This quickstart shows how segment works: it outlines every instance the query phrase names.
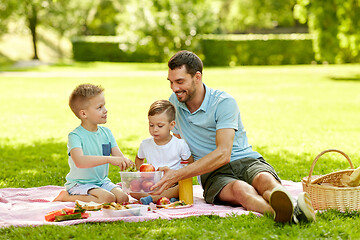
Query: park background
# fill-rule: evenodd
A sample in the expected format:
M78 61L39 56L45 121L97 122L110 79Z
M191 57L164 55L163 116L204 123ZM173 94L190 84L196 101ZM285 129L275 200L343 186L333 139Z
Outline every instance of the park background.
M141 140L149 136L146 116L149 105L155 100L168 97L171 93L166 79L168 58L178 50L187 49L196 52L205 61L204 80L209 86L230 92L238 102L250 143L275 167L283 179L298 181L307 174L313 159L319 152L328 148L338 148L349 154L355 166L359 166L358 144L360 112L359 20L359 1L319 1L315 0L281 1L211 0L185 1L165 0L161 1L117 0L70 1L9 0L0 2L0 107L2 132L0 138L0 187L33 187L47 185L63 185L68 171L66 152L67 133L78 125L78 121L69 110L67 104L69 94L78 83L89 82L105 86L109 116L107 126L112 130L123 152L133 159ZM51 236L55 239L106 238L214 239L329 238L349 239L358 237L359 212L327 212L317 214L318 220L315 224L293 225L278 225L270 219L253 216L230 216L226 218L207 216L168 221L161 220L141 223L118 223L85 224L63 228L48 226L33 228L12 228L0 229L0 239L37 239ZM316 168L317 174L324 174L349 167L345 160L335 154L328 154ZM109 177L115 181L120 181L118 169L111 168Z
M34 58L51 63L72 59L86 61L90 60L107 61L165 62L175 52L182 49L189 49L199 54L207 65L289 64L324 63L348 63L359 62L360 37L359 32L359 2L355 0L333 0L329 1L303 0L254 0L195 0L191 1L165 0L150 1L146 0L86 0L82 1L60 0L8 0L0 2L0 59L14 61Z

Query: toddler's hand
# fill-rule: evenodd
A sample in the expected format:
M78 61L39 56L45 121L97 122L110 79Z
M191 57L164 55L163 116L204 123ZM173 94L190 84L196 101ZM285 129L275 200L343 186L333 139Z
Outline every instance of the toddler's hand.
M133 162L129 159L125 157L121 157L113 156L112 158L111 156L110 164L117 166L119 166L121 170L124 170L133 165Z

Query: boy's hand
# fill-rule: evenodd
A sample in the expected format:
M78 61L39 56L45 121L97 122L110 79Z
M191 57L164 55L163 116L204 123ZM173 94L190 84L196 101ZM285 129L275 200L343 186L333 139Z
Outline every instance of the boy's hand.
M133 162L129 159L125 157L122 157L112 156L109 163L116 166L119 166L121 170L124 170L133 165Z

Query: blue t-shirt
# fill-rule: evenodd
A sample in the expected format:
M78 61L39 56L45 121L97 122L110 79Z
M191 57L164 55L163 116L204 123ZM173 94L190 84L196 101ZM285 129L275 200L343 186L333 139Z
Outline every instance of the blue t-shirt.
M110 156L112 148L117 146L116 140L111 132L108 128L102 126L98 126L98 130L96 132L92 132L84 129L81 125L68 134L68 139L68 163L70 167L70 171L66 177L67 182L65 184L66 190L70 189L76 184L95 184L99 186L105 182L110 181L108 177L109 164L105 164L90 168L78 168L75 164L70 155L70 151L74 148L82 148L84 155L99 156Z
M235 130L235 134L231 156L231 161L241 159L247 157L258 158L262 156L257 152L253 151L251 145L249 145L245 130L241 120L239 108L234 98L224 91L216 90L209 88L204 83L205 91L206 89L205 97L199 109L192 113L188 109L184 103L178 101L174 92L169 99L172 102L176 109L176 125L173 131L175 134L179 134L181 138L185 139L189 146L194 159L197 160L203 157L216 149L216 130L227 128L231 128Z

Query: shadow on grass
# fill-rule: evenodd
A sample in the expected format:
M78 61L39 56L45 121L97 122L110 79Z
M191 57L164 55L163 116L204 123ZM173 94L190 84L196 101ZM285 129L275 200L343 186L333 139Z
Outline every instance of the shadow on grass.
M65 178L69 170L67 152L67 142L60 142L53 139L46 139L48 140L38 141L31 144L10 145L0 144L0 188L9 187L23 188L43 186L46 185L58 185L62 186L66 182ZM110 165L109 178L115 182L120 181L119 167L111 166ZM123 153L133 159L135 156L137 149L127 148L122 148ZM125 140L118 141L119 146L126 146ZM2 139L0 139L0 143L7 142Z
M54 139L46 139L48 140L38 141L31 144L8 145L4 144L0 145L0 187L34 187L48 185L64 185L65 181L65 177L69 170L67 152L66 142L60 142ZM266 160L274 167L281 179L299 182L303 177L308 176L311 164L318 153L304 151L300 153L296 153L285 150L274 151L271 147L265 146L260 146L255 149L263 155ZM343 157L336 153L330 153L321 157L315 167L313 175L317 175L330 173L339 170L348 169L349 165ZM118 143L123 153L131 159L135 159L137 148L125 147L131 139L121 139ZM115 183L120 181L119 167L110 166L109 177ZM0 143L8 142L0 138ZM353 156L355 160L357 156Z
M360 74L356 74L358 75L351 76L335 77L331 77L330 75L329 79L335 81L343 81L356 82L360 82Z

